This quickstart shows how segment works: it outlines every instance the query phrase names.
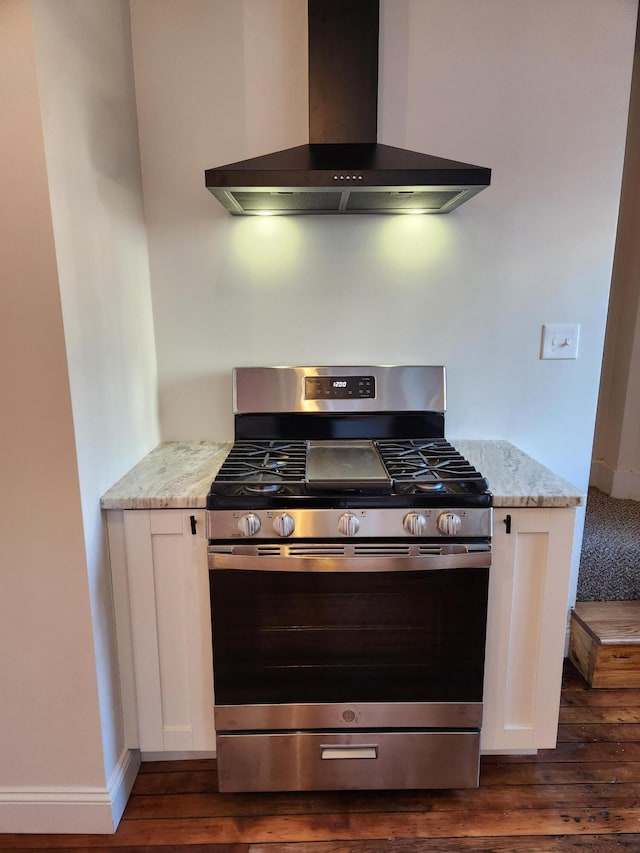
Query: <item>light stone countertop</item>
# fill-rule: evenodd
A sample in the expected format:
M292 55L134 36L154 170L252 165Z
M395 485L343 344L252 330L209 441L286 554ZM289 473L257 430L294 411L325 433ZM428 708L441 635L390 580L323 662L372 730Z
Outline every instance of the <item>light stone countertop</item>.
M509 442L502 440L452 440L453 446L463 454L488 480L490 489L494 497L494 507L574 507L586 504L586 496L576 486L560 477Z
M205 508L208 490L231 446L231 442L200 441L196 442L166 442L155 448L106 492L101 501L102 509ZM507 441L497 440L452 440L452 444L487 478L494 497L494 506L523 507L574 507L585 503L585 497L578 488L561 478Z
M200 508L205 506L207 494L214 478L231 447L232 442L192 441L188 442L166 442L158 446L146 456L102 496L101 505L103 509Z

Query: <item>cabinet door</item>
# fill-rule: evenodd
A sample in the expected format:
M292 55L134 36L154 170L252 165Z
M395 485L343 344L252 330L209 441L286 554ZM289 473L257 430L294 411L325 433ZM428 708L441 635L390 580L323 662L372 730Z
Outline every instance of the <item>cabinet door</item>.
M118 627L119 652L122 660L128 653L121 646L129 644L131 664L123 667L123 690L127 747L139 747L143 752L211 750L215 748L213 713L213 676L204 511L200 510L131 510L122 512L121 538L126 562L127 596L122 592L122 580L113 583L121 622L123 610L128 609L128 626ZM115 517L109 524L110 543L119 536Z
M575 513L574 508L547 508L527 509L497 508L494 512L493 558L490 577L482 741L483 752L524 751L555 747L556 741L568 608L568 597Z

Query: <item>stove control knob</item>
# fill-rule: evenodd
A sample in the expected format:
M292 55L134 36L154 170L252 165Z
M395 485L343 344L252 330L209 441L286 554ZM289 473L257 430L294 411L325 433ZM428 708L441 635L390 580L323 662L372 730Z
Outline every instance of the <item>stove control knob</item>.
M357 533L360 525L359 519L354 515L347 512L340 517L338 523L338 528L339 532L346 536L352 537Z
M287 537L291 535L295 528L295 522L293 517L287 513L283 513L276 516L273 521L273 528L277 535L283 537Z
M403 526L407 533L413 536L418 536L423 535L427 525L427 520L423 514L415 512L410 512L404 517Z
M439 514L437 521L437 527L440 532L445 535L452 536L456 535L460 532L461 526L461 519L457 514L449 512Z
M238 519L238 528L243 536L252 536L258 533L261 527L260 518L254 513L247 513Z

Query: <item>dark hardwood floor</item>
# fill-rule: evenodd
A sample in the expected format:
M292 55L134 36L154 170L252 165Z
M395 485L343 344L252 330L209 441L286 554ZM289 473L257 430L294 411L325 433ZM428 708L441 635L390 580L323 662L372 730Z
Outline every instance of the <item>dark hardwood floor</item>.
M428 850L443 853L527 853L640 851L640 690L591 690L569 662L565 665L558 747L533 756L483 757L480 788L471 790L270 794L217 794L215 760L144 763L120 825L115 835L0 835L0 851L114 851L121 853L292 853L411 853Z

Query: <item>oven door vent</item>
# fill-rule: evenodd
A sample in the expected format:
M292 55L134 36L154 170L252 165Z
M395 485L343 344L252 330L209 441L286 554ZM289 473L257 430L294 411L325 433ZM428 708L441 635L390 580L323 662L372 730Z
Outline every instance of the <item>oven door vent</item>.
M401 544L392 544L379 543L379 544L353 545L353 552L354 556L388 556L407 557L411 556L411 550L410 546Z
M434 555L439 556L443 554L456 553L467 553L468 549L467 546L463 545L444 546L441 544L430 544L428 545L422 545L418 546L418 552L420 556Z
M342 557L346 556L345 546L337 544L314 543L315 544L259 544L247 547L247 553L252 553L259 557L289 557L298 556L307 557L319 556ZM236 553L241 553L240 548L236 548Z
M344 557L346 554L345 547L341 545L337 545L318 543L320 544L300 545L289 545L286 550L289 556L317 556Z
M282 551L281 546L276 544L263 544L255 546L255 552L256 556L280 556Z

